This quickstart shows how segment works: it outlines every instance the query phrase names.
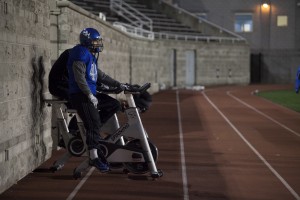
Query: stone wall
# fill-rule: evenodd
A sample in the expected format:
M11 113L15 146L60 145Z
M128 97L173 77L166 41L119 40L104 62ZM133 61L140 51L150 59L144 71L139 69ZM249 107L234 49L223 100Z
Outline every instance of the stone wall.
M15 0L11 1L5 0L0 0L0 193L22 178L50 157L52 144L49 114L49 110L45 108L42 99L44 95L47 95L47 82L46 78L49 70L50 51L49 30L50 21L49 16L50 9L46 0Z

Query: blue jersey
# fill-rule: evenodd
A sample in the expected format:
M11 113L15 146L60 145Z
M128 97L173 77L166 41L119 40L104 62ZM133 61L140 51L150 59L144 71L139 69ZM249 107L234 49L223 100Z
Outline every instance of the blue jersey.
M79 45L78 45L71 49L69 56L68 63L67 63L69 78L69 94L72 94L82 92L75 80L74 74L72 66L74 61L79 61L84 63L86 67L85 72L85 79L91 92L95 95L96 93L96 86L98 74L97 69L98 71L97 60L94 55L92 55L86 47Z

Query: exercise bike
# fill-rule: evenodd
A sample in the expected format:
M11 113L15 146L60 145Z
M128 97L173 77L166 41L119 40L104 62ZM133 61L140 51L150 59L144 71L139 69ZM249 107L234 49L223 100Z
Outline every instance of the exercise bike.
M113 164L122 164L124 168L124 172L127 172L137 174L144 174L149 172L151 177L154 179L164 176L162 170L156 168L156 162L158 158L158 149L150 140L143 126L139 113L139 111L135 104L133 94L138 94L144 92L151 87L151 83L147 83L138 88L127 84L127 88L124 92L128 105L124 112L127 118L127 122L120 127L113 133L109 135L103 140L99 141L98 152L99 157L104 156L108 163ZM83 172L90 167L89 164L89 157L73 170L73 178L77 179L81 177ZM76 112L77 123L82 140L86 148L85 140L86 141L85 131L82 120Z
M57 124L54 128L58 128L58 140L59 138L58 146L66 149L67 151L54 162L50 168L51 171L54 172L61 170L68 161L72 156L76 157L80 157L85 154L86 150L86 146L82 139L80 134L80 130L76 126L75 128L69 125L67 117L74 118L77 112L76 110L68 108L67 105L68 101L60 99L44 99L44 102L49 106L53 106L54 114L56 116ZM112 133L120 127L118 119L116 114L115 114L103 125L102 130L108 133ZM125 144L122 137L118 142L122 145ZM119 92L116 90L109 90L110 93L114 93ZM113 165L114 168L120 168L120 165ZM81 127L81 131L84 131L84 128Z

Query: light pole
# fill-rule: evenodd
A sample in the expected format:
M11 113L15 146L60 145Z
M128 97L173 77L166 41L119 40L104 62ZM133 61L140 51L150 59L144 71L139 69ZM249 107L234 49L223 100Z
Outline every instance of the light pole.
M269 73L265 73L266 69L268 68L266 63L265 61L267 52L270 48L271 27L271 0L261 0L260 3L259 7L260 11L260 28L261 32L260 39L260 50L259 59L260 77L262 82L266 81L267 77L264 76L268 74Z
M271 0L263 0L261 3L260 7L261 13L261 19L262 39L262 49L270 49L270 45L271 29Z

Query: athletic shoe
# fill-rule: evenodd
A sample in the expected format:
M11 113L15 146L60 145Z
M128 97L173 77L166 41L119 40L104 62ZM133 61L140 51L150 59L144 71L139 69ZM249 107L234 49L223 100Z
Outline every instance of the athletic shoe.
M90 158L89 163L89 165L96 167L101 173L105 173L109 171L110 169L108 165L102 162L100 158L98 158L91 160Z

